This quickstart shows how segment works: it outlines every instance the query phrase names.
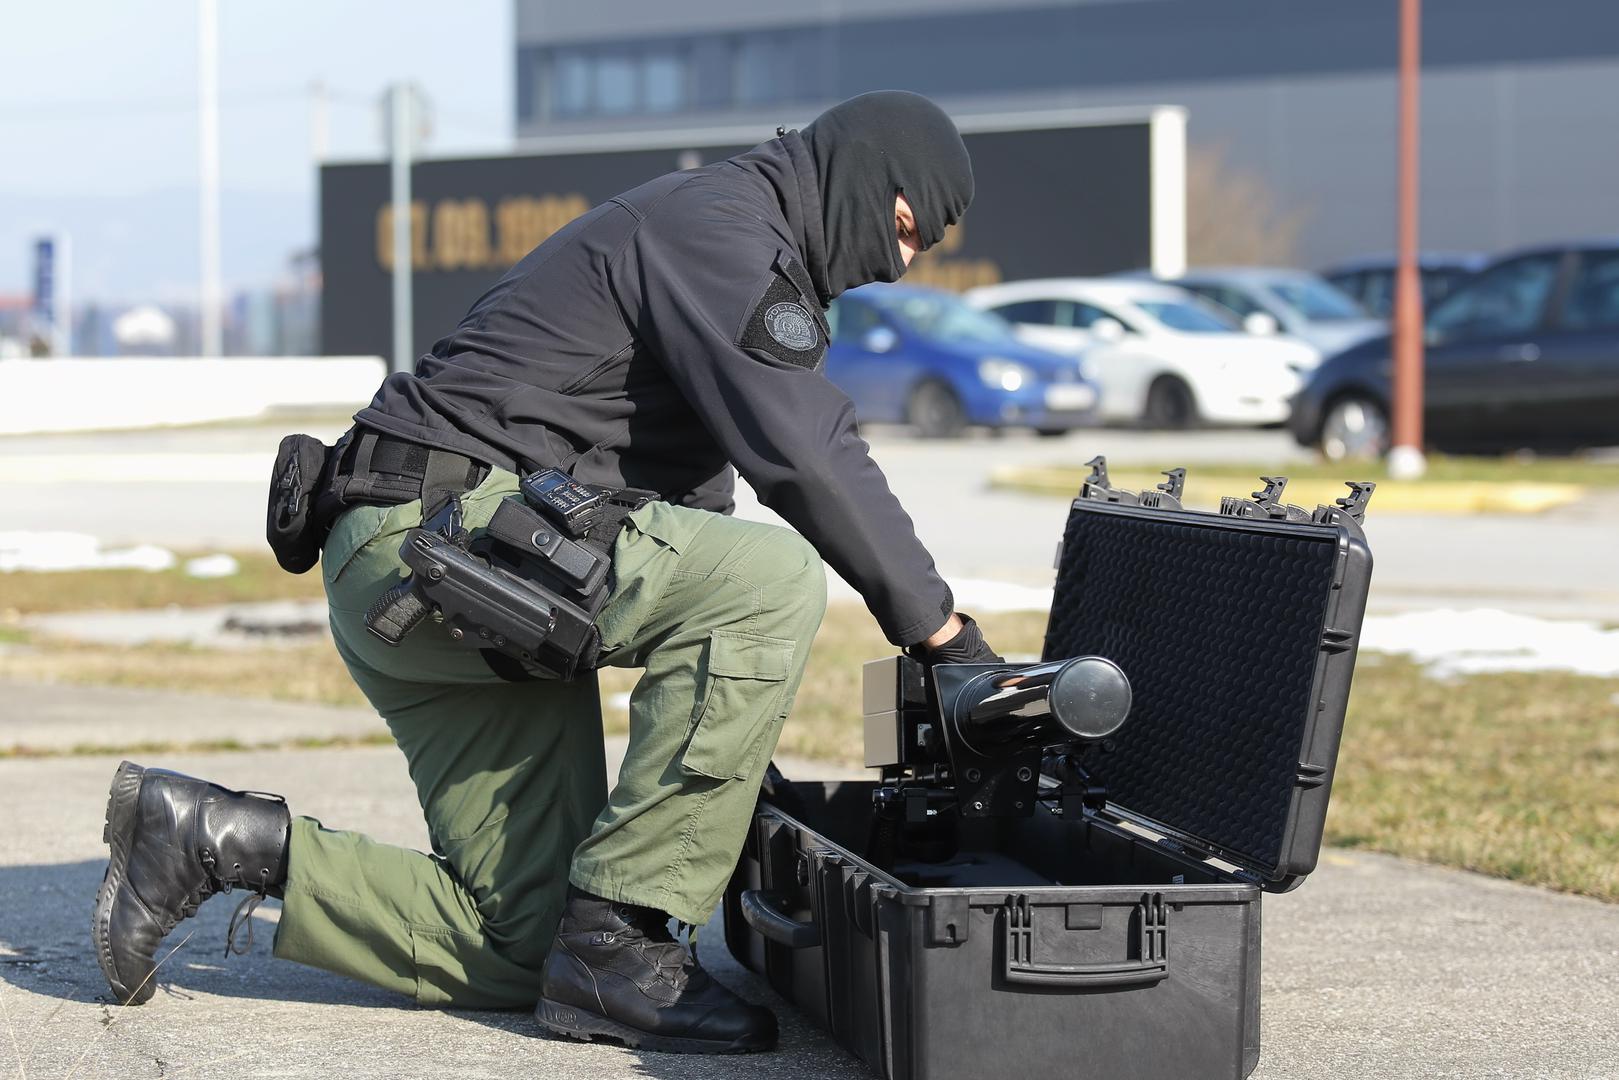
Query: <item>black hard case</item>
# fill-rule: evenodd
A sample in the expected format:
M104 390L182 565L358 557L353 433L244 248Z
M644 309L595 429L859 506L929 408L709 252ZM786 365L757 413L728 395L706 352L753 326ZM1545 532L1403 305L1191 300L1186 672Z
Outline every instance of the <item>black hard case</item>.
M1043 1075L1105 1079L1245 1077L1259 1057L1260 896L1294 887L1316 864L1369 581L1372 560L1357 519L1336 508L1320 508L1313 523L1110 503L1094 497L1076 500L1065 531L1043 658L1098 654L1117 661L1133 681L1132 717L1110 743L1088 752L1087 769L1107 790L1106 807L1068 820L1043 811L1030 818L962 820L961 854L946 864L903 864L886 873L864 860L874 783L787 784L762 798L725 904L727 942L734 955L823 1025L876 1072L893 1080Z

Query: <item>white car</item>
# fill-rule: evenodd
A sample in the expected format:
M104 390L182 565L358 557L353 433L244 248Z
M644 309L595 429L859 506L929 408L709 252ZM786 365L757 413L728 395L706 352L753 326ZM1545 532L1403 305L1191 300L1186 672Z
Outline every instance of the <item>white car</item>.
M1300 341L1246 334L1227 312L1176 287L1147 281L1072 278L1014 282L972 290L964 296L973 306L994 312L1013 323L1020 338L1034 345L1078 356L1082 374L1100 389L1099 417L1105 421L1139 421L1155 427L1181 428L1200 423L1247 425L1279 424L1289 416L1289 399L1299 390L1303 376L1320 362L1320 353Z

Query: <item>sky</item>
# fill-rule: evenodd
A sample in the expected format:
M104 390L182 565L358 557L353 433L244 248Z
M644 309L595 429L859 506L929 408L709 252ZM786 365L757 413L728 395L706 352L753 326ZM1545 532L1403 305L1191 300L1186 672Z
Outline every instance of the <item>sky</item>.
M196 295L198 274L198 4L192 0L53 0L49 3L2 0L0 15L0 297L30 291L32 239L44 232L65 231L71 238L76 300L186 300ZM406 78L420 85L434 112L428 154L508 151L513 133L512 0L347 2L343 0L279 0L272 4L219 0L220 145L223 275L227 291L269 285L294 253L315 245L317 175L313 155L313 85L323 83L329 98L329 157L346 160L380 157L383 151L378 102L387 84Z

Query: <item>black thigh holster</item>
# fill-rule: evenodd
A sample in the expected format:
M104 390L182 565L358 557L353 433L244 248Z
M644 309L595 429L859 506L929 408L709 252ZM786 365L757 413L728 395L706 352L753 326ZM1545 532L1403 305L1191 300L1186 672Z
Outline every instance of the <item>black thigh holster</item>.
M610 591L612 540L625 517L649 498L649 493L603 493L604 507L578 535L568 535L568 525L547 508L511 498L501 503L486 529L475 539L461 526L459 500L451 495L421 527L408 531L399 555L412 572L406 580L382 596L367 614L367 629L393 646L431 614L438 612L453 642L480 650L495 673L512 681L540 677L567 679L594 667L601 647L595 621Z

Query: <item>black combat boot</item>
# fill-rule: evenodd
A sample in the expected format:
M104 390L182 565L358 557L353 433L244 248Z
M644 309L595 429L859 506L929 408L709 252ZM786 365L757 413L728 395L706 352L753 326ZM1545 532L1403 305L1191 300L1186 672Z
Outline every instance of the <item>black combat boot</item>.
M111 786L103 838L112 851L94 911L92 938L101 968L118 1002L129 1006L146 1002L154 993L155 953L162 938L210 896L242 886L256 894L237 919L246 919L259 898L280 895L285 879L290 816L283 799L239 792L173 772L145 769L126 761L120 764Z
M634 1048L681 1053L740 1053L773 1049L777 1038L777 1022L770 1009L748 1004L709 976L667 928L668 916L657 910L609 901L572 888L545 968L542 995L535 1015L544 1028L586 1041L606 1035Z

